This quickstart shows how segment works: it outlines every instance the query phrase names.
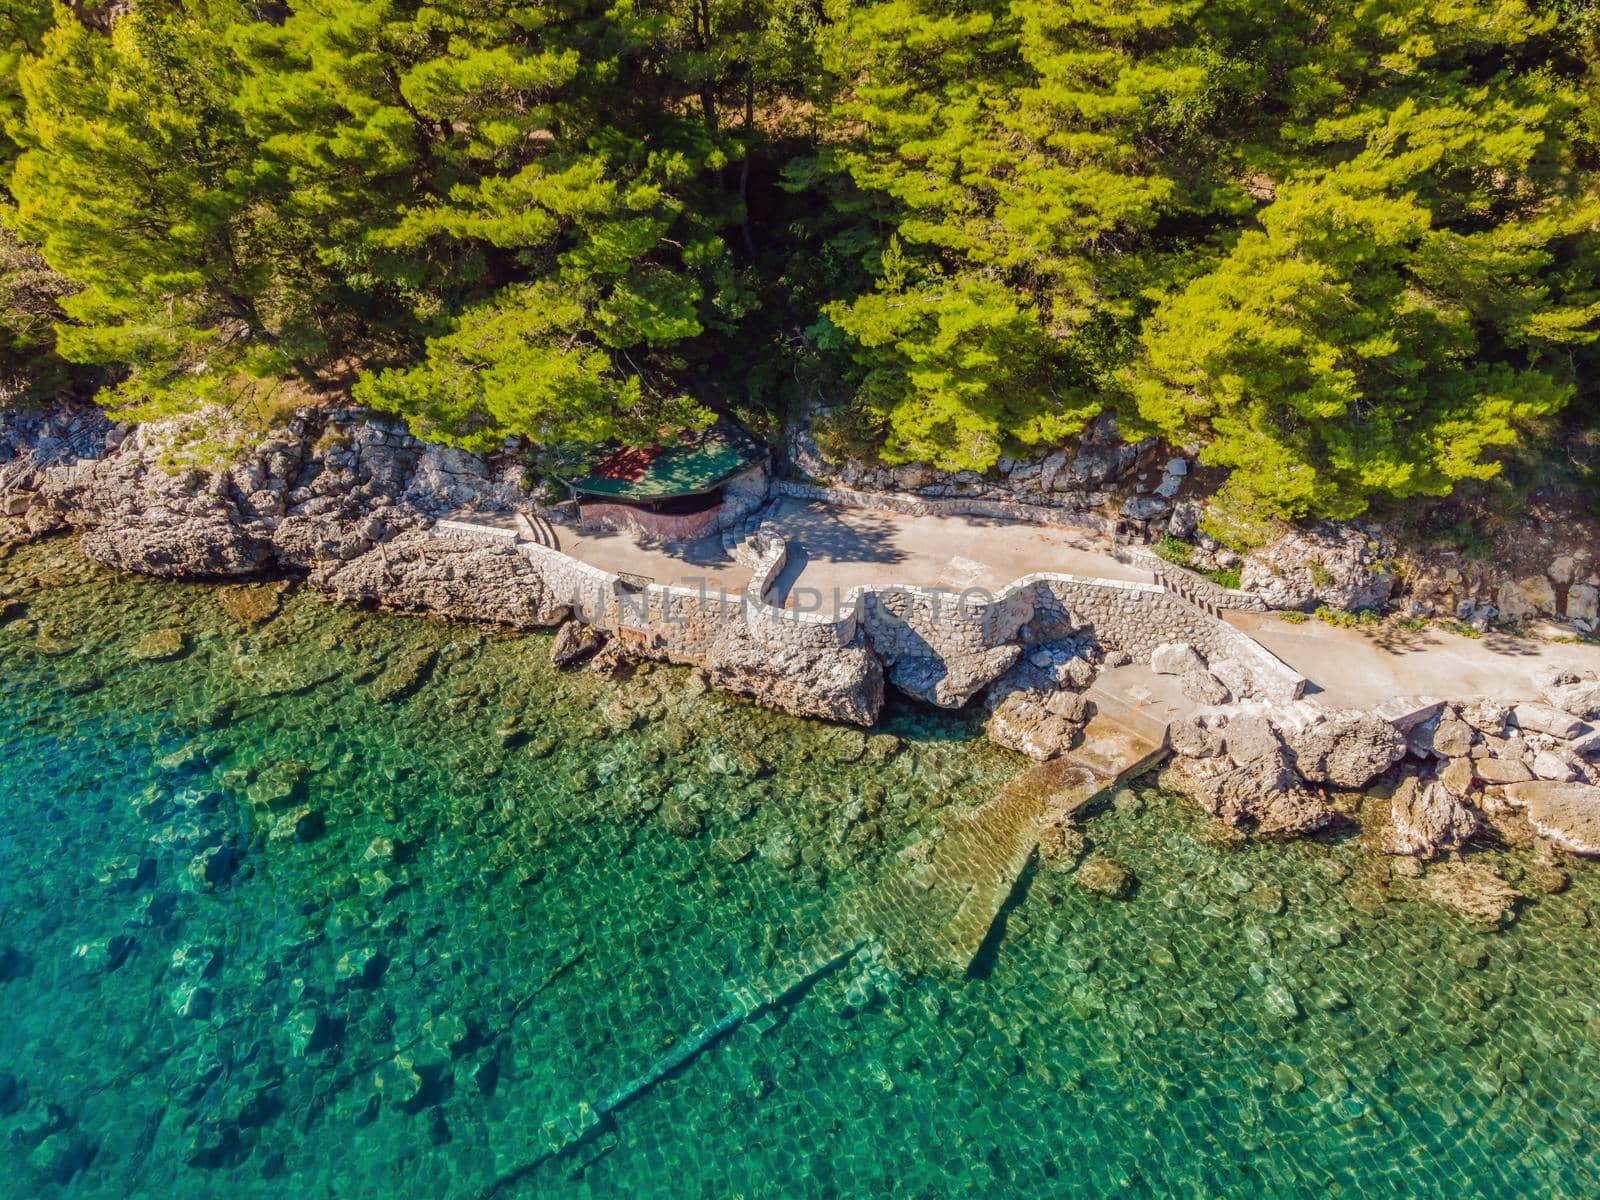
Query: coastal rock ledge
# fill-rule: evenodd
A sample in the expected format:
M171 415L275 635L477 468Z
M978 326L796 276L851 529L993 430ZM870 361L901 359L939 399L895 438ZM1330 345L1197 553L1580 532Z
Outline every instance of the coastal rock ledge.
M513 457L499 463L413 438L399 422L362 410L299 411L287 424L261 437L231 425L216 412L135 426L115 423L94 406L61 404L48 409L0 411L0 544L76 532L85 556L117 571L175 579L229 580L270 575L294 576L341 602L528 629L560 626L573 612L571 591L510 544L431 536L435 521L462 508L509 512L532 507ZM883 698L883 666L865 645L772 647L751 637L742 622L725 622L692 653L639 638L620 648L630 657L702 667L714 685L797 715L868 725L875 723Z

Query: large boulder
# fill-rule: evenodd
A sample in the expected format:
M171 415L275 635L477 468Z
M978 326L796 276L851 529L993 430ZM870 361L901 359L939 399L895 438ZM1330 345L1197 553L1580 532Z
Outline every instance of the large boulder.
M1471 753L1475 729L1448 707L1440 715L1413 728L1408 735L1408 747L1419 756L1433 755L1443 759L1463 758Z
M1165 643L1157 646L1152 653L1150 664L1153 673L1181 676L1197 671L1205 671L1207 661L1191 644L1181 643Z
M1175 758L1159 777L1162 786L1188 794L1207 811L1230 824L1265 838L1291 838L1320 829L1332 821L1337 814L1322 796L1304 787L1282 748L1242 766L1234 766L1227 758L1201 759Z
M1566 603L1565 612L1569 619L1580 620L1593 624L1600 621L1600 588L1586 584L1574 584L1569 589Z
M1254 593L1276 609L1307 609L1321 605L1348 610L1380 607L1388 599L1395 579L1379 544L1352 527L1321 524L1305 528L1292 528L1247 555L1241 569L1241 589Z
M1284 747L1275 728L1264 715L1257 713L1246 713L1230 717L1222 730L1223 750L1234 765L1241 766L1278 755Z
M883 701L884 677L880 661L866 646L860 635L845 649L784 648L777 651L744 635L740 624L732 622L705 655L705 662L663 653L661 657L686 665L703 665L709 682L716 688L752 698L760 704L792 714L867 726L875 723Z
M1572 714L1550 705L1531 703L1519 703L1512 707L1512 720L1518 728L1527 731L1546 734L1559 739L1573 739L1584 731L1584 722Z
M1225 705L1231 698L1231 693L1224 684L1207 670L1194 670L1184 673L1180 680L1180 688L1185 696L1199 704L1207 706Z
M1547 688L1545 698L1551 706L1585 720L1600 718L1600 679L1590 678Z
M945 708L960 708L977 693L1001 677L1016 664L1022 653L1020 645L1009 644L971 652L953 653L944 658L920 655L897 657L890 662L888 680L898 689L913 698Z
M217 578L255 575L273 565L274 557L271 541L255 536L223 515L202 516L159 508L144 511L138 518L113 521L84 532L79 544L85 556L117 571L169 578Z
M1556 613L1556 595L1554 586L1546 576L1540 575L1517 580L1507 580L1501 584L1497 596L1497 605L1501 617L1510 620L1525 620L1541 616L1550 616Z
M1080 696L1061 692L1062 701L1051 704L1055 697L1027 691L1016 691L1007 695L995 706L986 723L987 737L996 743L1040 761L1048 760L1059 756L1071 748L1077 738L1088 707Z
M1176 755L1199 759L1216 758L1224 753L1224 744L1222 731L1214 722L1198 715L1190 715L1174 722L1169 728L1169 744Z
M1352 709L1334 711L1324 720L1311 725L1284 730L1284 736L1300 775L1308 781L1352 789L1362 788L1401 759L1406 749L1406 741L1393 725L1374 714Z
M1396 854L1431 857L1443 851L1459 850L1481 827L1481 817L1475 808L1454 796L1438 781L1422 782L1414 778L1407 778L1396 791L1390 803L1389 851Z
M510 546L485 541L434 537L421 533L408 533L347 560L331 558L317 562L310 575L312 585L346 602L370 604L389 609L418 611L527 629L557 625L571 616L571 596L557 594L536 566Z
M1543 836L1573 852L1589 856L1600 855L1600 787L1585 784L1529 781L1509 785L1505 792L1507 800L1516 805L1525 807L1530 825Z

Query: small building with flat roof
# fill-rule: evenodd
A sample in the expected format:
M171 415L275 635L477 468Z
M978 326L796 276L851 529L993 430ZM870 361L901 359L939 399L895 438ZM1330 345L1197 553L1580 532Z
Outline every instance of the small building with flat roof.
M768 455L765 449L730 421L720 420L703 431L692 431L654 445L611 448L589 466L589 473L571 483L583 530L618 529L663 541L687 541L713 533L745 516L766 495Z

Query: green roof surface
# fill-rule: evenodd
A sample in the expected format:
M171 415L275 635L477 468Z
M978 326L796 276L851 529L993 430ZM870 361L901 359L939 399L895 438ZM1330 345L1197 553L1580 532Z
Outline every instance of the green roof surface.
M617 449L596 463L588 474L571 485L580 493L632 501L653 501L693 495L712 490L725 479L759 459L762 451L749 437L728 422L721 422L700 433L689 435L671 444Z

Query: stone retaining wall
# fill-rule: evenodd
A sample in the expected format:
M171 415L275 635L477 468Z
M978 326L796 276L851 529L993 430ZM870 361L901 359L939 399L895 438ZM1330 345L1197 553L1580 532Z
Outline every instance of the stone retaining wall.
M863 624L870 646L886 660L939 659L949 664L975 659L1007 644L1032 645L1087 627L1101 646L1146 661L1157 646L1169 642L1189 642L1213 661L1232 659L1247 668L1261 696L1286 704L1302 696L1307 681L1250 637L1159 585L1042 572L1018 580L995 596L976 591L959 595L905 587L871 589L865 596Z
M751 541L755 554L748 590L738 596L660 583L633 589L618 576L544 546L522 542L517 549L539 569L553 595L569 599L578 618L652 650L700 662L737 626L738 635L776 653L841 649L857 645L858 631L874 653L889 664L923 663L971 683L949 694L968 695L993 675L1002 647L1038 644L1087 627L1101 645L1144 660L1161 643L1179 641L1192 644L1212 661L1231 659L1248 669L1261 696L1286 704L1302 696L1306 681L1251 638L1160 585L1049 573L1026 576L994 595L978 588L959 593L905 585L862 587L845 594L837 612L810 613L771 604L765 599L787 561L787 546L781 537L759 532ZM436 533L456 537L475 532L469 522L439 522ZM486 536L502 537L501 530L485 529Z
M1192 570L1173 563L1142 547L1128 546L1119 549L1119 557L1149 571L1160 581L1179 593L1192 596L1204 607L1208 605L1219 610L1262 612L1270 611L1270 606L1254 593L1224 587L1213 580Z
M981 516L1039 525L1079 528L1107 534L1115 533L1115 522L1095 513L1056 507L973 497L937 498L897 492L857 490L838 486L827 486L780 479L773 484L774 495L799 499L822 501L842 507L896 512L914 516Z

